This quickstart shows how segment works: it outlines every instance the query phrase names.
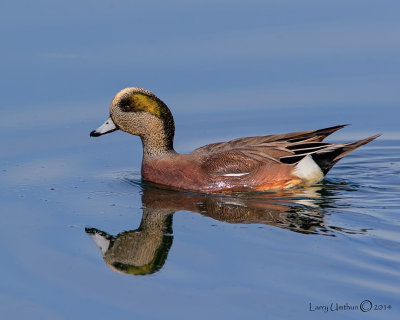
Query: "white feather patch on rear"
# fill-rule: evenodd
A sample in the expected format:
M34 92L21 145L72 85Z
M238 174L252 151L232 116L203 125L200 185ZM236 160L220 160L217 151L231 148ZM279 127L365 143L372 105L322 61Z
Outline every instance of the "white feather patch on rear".
M296 165L293 174L309 183L316 183L320 181L324 178L324 175L322 171L315 161L314 161L310 155L307 155Z
M231 177L237 176L241 176L249 174L250 173L228 173L230 174L225 174L222 176L229 176L227 177L233 176Z

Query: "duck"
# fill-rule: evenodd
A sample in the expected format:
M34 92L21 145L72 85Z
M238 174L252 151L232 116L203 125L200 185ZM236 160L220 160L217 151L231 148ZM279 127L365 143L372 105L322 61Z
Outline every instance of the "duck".
M228 141L209 144L198 148L187 154L182 154L175 151L174 146L175 123L171 112L167 105L153 93L145 89L136 87L128 87L117 93L110 104L110 116L100 127L90 132L90 137L96 137L119 130L141 137L143 151L141 173L143 180L168 188L193 192L208 193L265 192L308 186L321 182L332 167L343 157L380 136L379 134L358 141L338 144L323 142L325 138L347 125L338 125L322 129L239 138Z

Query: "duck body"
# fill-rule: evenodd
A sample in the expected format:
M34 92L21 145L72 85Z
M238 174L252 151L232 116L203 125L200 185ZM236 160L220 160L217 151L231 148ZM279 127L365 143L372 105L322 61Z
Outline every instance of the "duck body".
M298 177L291 176L291 167L287 165L280 165L272 161L268 161L258 168L246 173L225 173L212 166L209 158L198 156L191 154L178 154L160 159L156 159L142 163L142 175L145 180L177 189L208 193L231 192L262 191L285 188L299 184L301 181Z
M305 131L274 135L241 138L229 141L210 144L199 148L188 154L178 154L173 147L173 140L175 128L172 115L168 107L162 101L149 91L139 88L126 88L118 93L112 101L110 109L110 117L102 126L91 132L90 136L99 136L120 129L140 137L143 145L143 157L141 170L143 179L171 188L206 193L219 193L278 190L303 185L310 185L321 181L333 165L344 156L361 146L375 139L377 135L359 141L341 144L333 144L322 142L327 136L344 127L343 125L317 130Z

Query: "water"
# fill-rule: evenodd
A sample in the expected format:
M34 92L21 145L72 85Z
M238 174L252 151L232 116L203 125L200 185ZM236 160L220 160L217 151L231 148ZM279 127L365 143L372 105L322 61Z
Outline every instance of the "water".
M127 156L123 156L125 139L122 132L91 141L87 138L86 147L52 145L51 130L44 133L35 133L36 141L45 141L46 148L20 155L11 154L1 165L2 187L2 230L3 274L1 284L1 309L8 319L18 319L30 316L39 319L136 316L145 319L155 319L162 315L168 318L203 318L210 314L218 318L321 317L322 311L309 311L317 306L335 303L359 306L362 301L369 300L378 305L393 306L391 311L330 311L323 316L336 317L391 319L398 315L399 297L399 191L400 163L398 158L400 141L379 139L342 160L331 172L323 183L314 187L275 193L229 196L210 196L164 190L141 182L138 170L140 159L134 136ZM113 242L112 250L103 256L89 235L95 231L92 227L105 233L99 233ZM12 137L9 148L19 140Z
M2 319L85 319L89 318L186 319L338 319L397 319L400 314L400 201L399 62L400 46L397 2L338 1L334 3L252 2L244 6L239 2L195 2L189 6L175 0L166 5L160 2L127 2L87 1L60 3L42 1L2 4L0 28L6 46L0 53L2 65L2 109L0 179L2 273L0 277L0 314ZM88 133L106 120L109 102L118 90L131 84L152 90L171 107L176 123L176 150L186 153L204 144L239 137L319 128L346 123L353 123L331 137L328 141L349 141L379 133L384 135L341 160L322 183L312 187L281 192L215 196L178 192L143 183L140 178L141 142L136 138L119 131L93 140Z

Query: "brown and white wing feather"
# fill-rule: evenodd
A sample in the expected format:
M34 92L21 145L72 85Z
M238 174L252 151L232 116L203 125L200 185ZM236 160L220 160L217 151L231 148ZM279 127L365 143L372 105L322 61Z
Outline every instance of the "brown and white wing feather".
M251 172L256 169L264 165L269 162L278 162L280 161L264 153L257 152L257 150L251 149L232 149L234 150L220 152L212 154L209 156L205 157L202 163L202 167L209 173L213 175L241 174L245 174Z
M304 158L309 155L320 168L324 175L344 156L361 146L377 138L379 135L354 142L341 144L334 144L322 142L324 137L345 126L336 126L334 127L313 131L308 131L292 133L281 135L253 137L237 139L230 141L208 145L195 150L192 154L202 155L202 166L207 172L217 175L237 175L249 173L258 168L273 163L278 163L296 166Z
M266 146L271 143L278 142L281 144L292 144L310 142L320 142L334 132L342 128L347 125L341 125L318 130L306 131L302 131L282 134L261 136L240 138L225 142L213 143L196 149L190 154L195 155L209 155L226 151L229 151L240 148L247 148L257 146Z

